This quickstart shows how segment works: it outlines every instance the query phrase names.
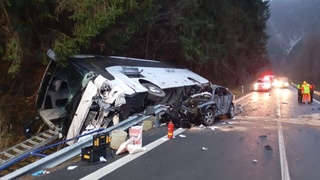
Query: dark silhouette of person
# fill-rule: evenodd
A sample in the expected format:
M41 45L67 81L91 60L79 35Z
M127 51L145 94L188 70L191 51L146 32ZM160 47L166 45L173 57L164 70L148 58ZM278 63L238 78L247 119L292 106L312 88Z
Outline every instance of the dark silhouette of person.
M313 103L313 96L315 88L315 85L313 84L311 84L310 89L310 103Z
M297 85L298 95L298 103L302 103L302 92L301 88L302 82Z

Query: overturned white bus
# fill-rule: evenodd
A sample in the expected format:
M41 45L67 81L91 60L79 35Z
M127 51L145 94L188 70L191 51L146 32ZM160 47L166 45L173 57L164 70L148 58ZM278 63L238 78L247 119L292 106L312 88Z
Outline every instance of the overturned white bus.
M109 56L78 55L69 59L66 67L59 66L53 57L47 68L38 91L36 107L40 119L44 121L49 128L60 131L67 139L75 137L90 126L92 128L108 127L135 114L144 112L146 108L158 104L166 105L174 102L178 96L194 94L204 85L209 84L208 80L193 72L183 67L159 61L122 57ZM30 129L25 128L26 137L31 135L26 132ZM54 54L50 49L49 54Z

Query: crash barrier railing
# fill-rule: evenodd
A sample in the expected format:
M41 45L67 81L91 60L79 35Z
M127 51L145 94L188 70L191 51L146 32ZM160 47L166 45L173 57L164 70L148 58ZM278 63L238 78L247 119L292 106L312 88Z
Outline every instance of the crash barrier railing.
M160 112L161 113L165 111L169 108L170 108L170 106L158 105L155 107L155 127L159 127L160 116Z
M62 141L46 146L38 148L21 155L8 163L4 163L0 168L0 171L4 170L9 167L26 158L31 155L43 157L44 157L48 156L40 153L41 152L44 150L60 145L70 141L75 140L79 138L87 136L94 133L102 131L104 129L99 129L97 130L96 130L86 134L78 136L77 137Z
M37 161L21 168L11 173L0 178L1 179L13 179L31 171L42 169L52 168L80 154L82 148L92 145L92 138L86 138L81 141L74 144L66 147ZM159 114L164 111L168 108L168 106L156 105L153 110L154 113L150 112L139 115L133 116L110 127L106 129L99 129L95 131L70 139L64 141L63 143L85 136L91 135L97 132L106 133L116 129L121 130L125 130L151 117L153 115L144 115L146 114L156 114L155 127L159 127ZM21 157L20 161L30 155L41 155L37 153L42 151L46 148L50 148L55 145L60 144L58 143L52 145L38 149L29 153L26 157ZM5 169L2 166L1 169ZM17 160L15 163L19 162Z
M7 149L2 152L0 152L0 162L1 160L0 167L0 171L1 171L25 158L38 149L50 143L58 138L58 132L57 132L50 129L36 135L36 136L30 138L12 147Z

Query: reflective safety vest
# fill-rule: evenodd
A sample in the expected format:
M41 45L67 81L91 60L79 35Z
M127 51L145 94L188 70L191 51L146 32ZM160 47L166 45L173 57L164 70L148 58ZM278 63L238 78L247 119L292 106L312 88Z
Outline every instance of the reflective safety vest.
M302 84L301 89L303 94L309 94L310 92L310 85L308 84Z
M297 85L298 92L300 95L302 91L301 84L301 83Z

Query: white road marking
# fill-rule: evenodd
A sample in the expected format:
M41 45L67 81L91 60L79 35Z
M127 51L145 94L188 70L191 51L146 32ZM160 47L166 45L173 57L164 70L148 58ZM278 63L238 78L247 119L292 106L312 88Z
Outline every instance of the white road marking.
M282 130L282 126L280 121L278 120L277 119L278 128L278 132L279 150L280 159L281 169L281 179L284 180L290 180L289 170L288 165L285 148L284 140ZM281 118L281 114L280 97L278 93L277 96L277 104L276 115L279 120Z
M315 99L312 100L316 102L319 104L320 104L320 102Z
M145 151L130 155L126 155L126 156L108 165L103 167L96 171L80 179L81 180L89 180L102 178L104 176L112 172L118 168L133 160L146 153L150 150L169 140L166 135L151 143L145 146L144 148L148 149ZM174 131L174 135L176 136L185 131L187 129L178 128L180 129L178 129Z
M282 122L278 121L278 129L279 145L280 160L281 166L281 179L284 180L290 180L289 170L288 165L286 154L284 140L282 132L282 128L281 123Z
M244 99L252 94L252 92L236 100L235 102L238 102L242 100L243 99Z

